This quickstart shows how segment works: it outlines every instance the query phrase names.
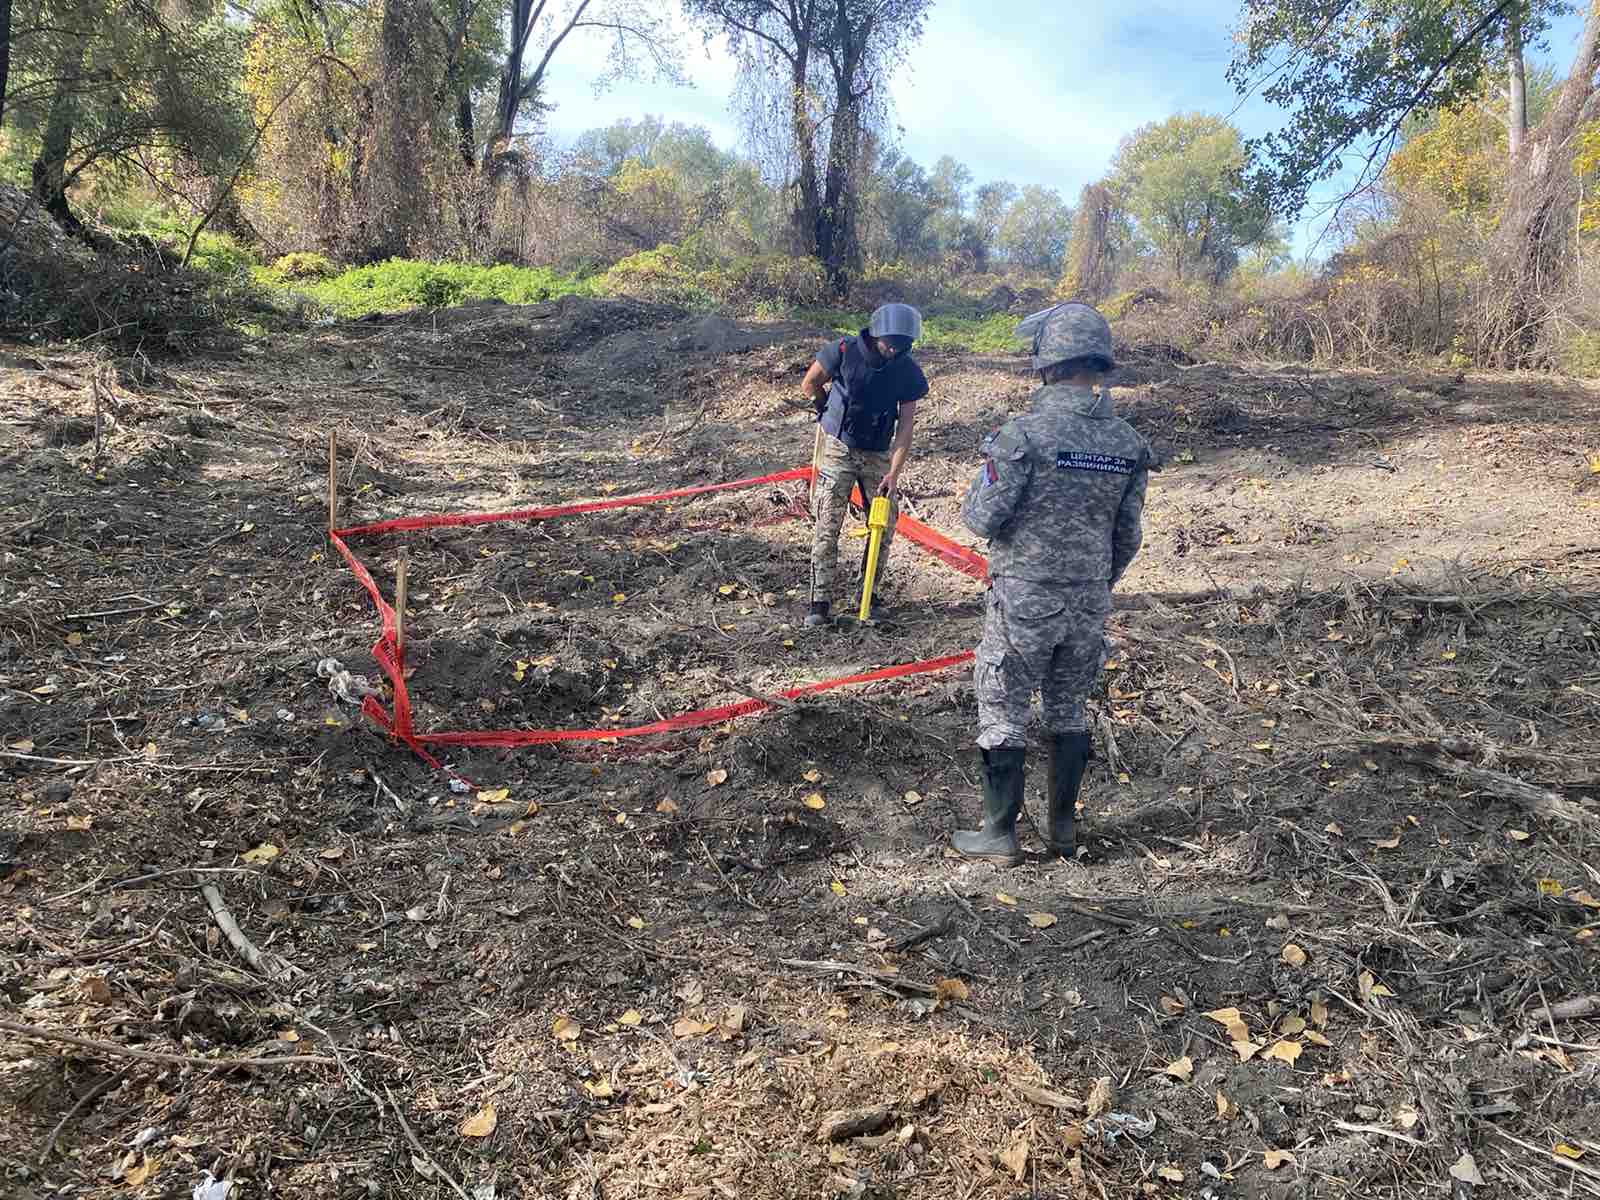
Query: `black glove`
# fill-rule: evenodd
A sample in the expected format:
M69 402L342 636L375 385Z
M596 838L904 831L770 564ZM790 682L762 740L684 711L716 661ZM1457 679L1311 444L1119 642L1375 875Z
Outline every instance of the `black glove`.
M812 406L819 420L823 415L827 409L828 401L827 396L812 397Z

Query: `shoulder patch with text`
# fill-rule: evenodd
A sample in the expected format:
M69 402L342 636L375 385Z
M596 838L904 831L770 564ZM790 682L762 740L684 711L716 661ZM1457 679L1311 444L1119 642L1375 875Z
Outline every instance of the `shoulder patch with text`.
M1129 475L1133 474L1138 465L1136 460L1119 456L1080 451L1058 451L1055 464L1057 468L1110 474Z

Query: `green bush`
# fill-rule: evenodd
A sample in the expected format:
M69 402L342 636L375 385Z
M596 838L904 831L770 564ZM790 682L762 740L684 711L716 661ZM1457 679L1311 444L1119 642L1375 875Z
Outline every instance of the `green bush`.
M1589 331L1581 331L1573 334L1562 342L1557 351L1557 367L1565 374L1580 378L1600 378L1600 333Z
M306 280L319 280L331 278L340 272L340 267L326 256L312 252L291 252L280 257L265 270L270 278L283 283Z
M377 264L348 269L336 275L297 282L294 289L332 311L350 317L373 312L444 307L470 300L498 299L513 304L535 303L567 294L594 294L594 284L542 268L523 268L506 265L491 267L453 263L436 263L396 259ZM277 265L257 274L265 282L284 282L272 277Z
M654 302L673 304L691 308L705 308L714 306L717 297L704 286L701 272L695 269L682 248L668 243L654 249L640 252L618 262L600 277L598 283L602 292Z

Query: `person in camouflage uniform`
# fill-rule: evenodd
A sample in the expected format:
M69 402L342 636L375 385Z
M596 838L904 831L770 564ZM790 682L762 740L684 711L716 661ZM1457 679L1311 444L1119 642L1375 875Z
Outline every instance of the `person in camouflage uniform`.
M1042 690L1045 725L1050 732L1047 852L1073 857L1075 807L1091 748L1084 702L1104 663L1104 622L1111 608L1111 589L1131 564L1142 543L1142 512L1152 451L1145 439L1114 414L1108 395L1095 389L1114 366L1110 328L1096 309L1068 302L1034 315L1018 326L1018 337L1033 337L1032 363L1044 382L1027 409L983 442L984 463L969 487L961 513L967 527L989 541L990 585L983 636L975 655L975 685L984 780L983 829L954 834L952 846L964 856L1017 863L1022 859L1015 825L1022 806L1027 722L1034 690Z

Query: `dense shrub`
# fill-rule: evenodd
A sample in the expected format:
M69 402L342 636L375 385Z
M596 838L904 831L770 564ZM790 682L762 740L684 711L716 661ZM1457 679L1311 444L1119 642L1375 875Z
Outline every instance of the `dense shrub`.
M352 268L328 278L312 279L297 285L296 289L331 310L346 315L424 307L443 307L469 300L497 299L516 304L534 303L570 293L592 294L594 290L587 282L542 268L525 268L506 265L487 267L455 263L435 263L396 259L369 266Z

